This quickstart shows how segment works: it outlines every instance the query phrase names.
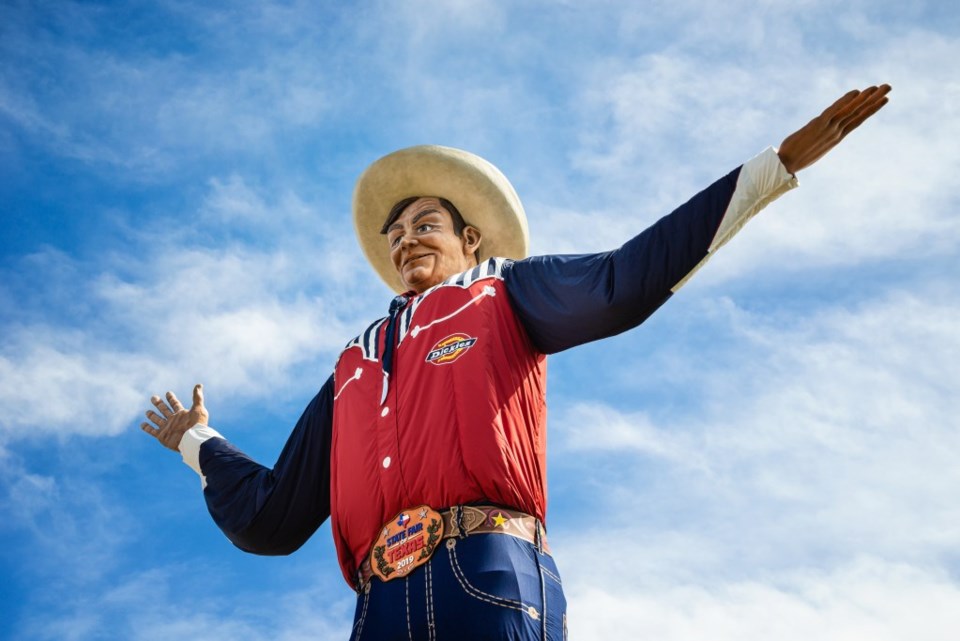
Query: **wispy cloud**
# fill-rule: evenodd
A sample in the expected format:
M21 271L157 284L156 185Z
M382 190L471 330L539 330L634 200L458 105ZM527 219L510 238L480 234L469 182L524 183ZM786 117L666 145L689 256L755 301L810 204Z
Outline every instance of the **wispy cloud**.
M138 478L123 478L121 483L104 482L119 464L101 459L115 452L131 453L128 445L114 450L101 444L97 449L73 448L71 464L54 466L48 473L31 472L24 457L9 453L1 455L0 508L5 516L1 529L5 537L4 561L11 561L23 536L29 541L29 561L10 580L10 598L4 624L5 638L41 640L108 638L144 639L197 638L279 639L346 638L356 597L344 585L332 554L311 561L309 548L296 560L267 559L272 573L255 581L248 574L256 568L255 561L247 560L246 570L222 566L223 555L241 563L240 554L221 536L189 535L167 522L188 513L203 514L202 502L197 495L189 502L175 490L177 485L157 467L146 484ZM152 514L137 514L138 506L123 499L144 489L152 502ZM120 467L133 465L133 461L125 460ZM156 500L162 493L168 502Z
M707 327L708 334L728 337L725 345L698 344L698 351L669 344L646 365L624 353L617 361L633 364L610 374L620 380L657 380L658 362L677 360L690 362L657 383L643 385L645 398L672 397L667 387L688 385L699 393L685 413L668 412L669 422L655 421L659 408L633 412L603 404L568 404L552 424L559 439L561 478L577 478L572 494L560 499L566 509L552 523L553 538L570 591L571 629L586 638L609 638L629 628L631 637L728 639L773 636L780 638L947 638L960 597L951 569L960 516L953 502L960 446L956 428L960 301L953 285L941 282L921 291L892 293L850 309L839 306L776 319L723 305L724 314L701 317L703 324L729 323L733 331Z
M326 44L294 37L282 46L273 46L281 32L268 39L262 23L259 30L248 29L255 22L241 11L188 11L174 3L153 7L160 25L175 15L196 40L195 45L159 32L138 32L122 46L110 40L117 36L102 18L102 8L61 2L56 9L23 5L7 12L18 30L8 29L3 50L8 61L2 80L4 90L0 113L51 153L125 172L126 176L154 182L166 172L196 166L196 159L224 154L283 153L275 146L279 136L301 129L320 126L329 115L333 95L341 96L346 90L336 72L336 49L325 50ZM282 23L280 5L254 12L275 24ZM58 30L73 37L57 37L42 26L45 19L57 23ZM216 43L245 44L246 50L225 50ZM57 68L58 74L37 83L47 68ZM301 18L291 15L289 25L305 26Z
M583 117L578 128L580 147L571 151L571 160L580 171L583 190L590 197L583 212L559 202L539 202L547 222L537 225L537 251L575 251L607 249L619 245L627 233L636 232L766 145L777 145L785 135L815 115L846 90L874 82L892 82L897 100L801 177L801 189L778 202L746 229L747 240L724 247L724 259L702 276L712 284L762 269L766 275L825 265L854 265L909 253L939 256L955 253L960 243L960 224L952 214L957 198L945 189L960 166L960 152L948 144L960 127L950 61L960 53L960 40L929 29L869 38L855 55L839 52L828 56L799 42L792 63L783 65L782 51L744 61L729 55L706 61L699 52L679 45L625 61L599 63L585 85ZM714 38L723 40L725 31L713 29Z
M605 573L571 590L569 616L571 636L591 640L618 638L654 638L672 640L702 639L709 641L774 638L790 641L814 638L841 641L855 639L948 641L959 623L960 591L950 577L939 571L863 558L829 571L813 569L765 575L762 580L744 579L705 585L703 581L676 583L665 586L649 585L644 576L631 579L610 557L609 550L628 548L605 546L602 560L589 552L580 557L580 568L599 561Z
M158 568L111 574L111 581L96 589L69 593L55 585L47 596L46 612L41 616L39 610L18 622L14 639L75 640L103 637L134 639L141 641L161 641L173 638L208 639L276 639L294 641L321 638L348 638L354 600L350 592L331 582L313 580L313 587L305 587L301 581L291 580L286 588L283 599L270 599L271 605L265 605L262 594L256 591L233 590L233 594L225 597L223 580L212 579L194 567L176 564Z
M356 302L332 305L329 296L359 287L354 278L363 261L355 247L346 248L329 229L325 230L316 206L305 202L294 193L247 185L242 177L211 178L208 191L190 222L162 220L129 231L127 247L86 259L73 258L51 248L23 258L10 270L3 294L8 301L17 300L0 354L0 426L6 438L32 438L45 434L116 434L128 427L151 394L170 389L186 391L199 380L224 399L241 396L249 400L271 396L287 388L296 369L318 361L318 371L330 371L336 353L378 310ZM319 374L294 385L299 394L308 394L327 377ZM76 398L84 398L89 412L77 413ZM222 236L225 229L229 238L217 241L211 230Z
M707 329L710 334L732 336L732 343L679 350L670 345L647 366L624 353L618 360L636 364L610 374L627 382L620 398L629 398L630 378L656 381L659 361L679 360L691 362L643 392L653 405L642 413L599 404L565 406L552 426L564 453L558 460L568 496L560 499L567 510L552 523L565 563L585 635L622 625L641 607L669 638L751 636L767 625L779 626L801 612L811 627L834 639L859 621L857 600L886 598L870 589L872 579L856 580L864 571L919 582L918 589L940 603L954 603L959 595L949 576L960 516L953 500L960 443L956 430L957 398L960 298L955 290L934 287L923 292L893 294L852 309L825 309L783 322L737 310L726 317L703 318L704 323L728 322L735 331ZM665 422L655 421L657 396L670 397L675 384L697 391L685 413L670 411ZM869 614L895 639L907 625L920 624L905 611ZM815 594L837 592L836 609L808 601ZM788 609L772 621L760 613L778 603ZM711 628L709 610L723 618L730 631ZM685 607L683 595L699 594L698 606Z
M9 453L1 457L4 464L0 479L0 507L5 515L3 529L7 532L18 531L29 535L33 550L30 571L34 576L56 577L56 590L69 593L97 582L117 569L120 564L112 552L131 535L133 523L125 509L111 501L110 490L104 490L95 480L73 476L68 482L61 473L33 473L21 455Z

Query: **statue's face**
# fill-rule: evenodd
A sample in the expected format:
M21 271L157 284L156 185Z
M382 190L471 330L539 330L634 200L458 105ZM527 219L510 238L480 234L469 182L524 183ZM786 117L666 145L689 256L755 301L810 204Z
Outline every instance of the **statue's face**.
M481 236L477 229L469 225L464 228L459 236L455 233L451 214L441 204L437 198L425 197L416 200L407 206L387 230L387 241L389 245L391 259L404 285L419 294L449 277L462 272L476 265L475 253L480 245Z

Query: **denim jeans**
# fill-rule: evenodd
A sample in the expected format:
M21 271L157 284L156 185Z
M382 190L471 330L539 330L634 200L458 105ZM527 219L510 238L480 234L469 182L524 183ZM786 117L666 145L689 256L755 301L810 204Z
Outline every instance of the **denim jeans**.
M382 582L374 577L358 596L351 641L472 641L476 640L561 641L566 640L566 603L558 571L552 557L524 540L506 534L476 534L463 538L449 538L441 541L431 560L405 578Z

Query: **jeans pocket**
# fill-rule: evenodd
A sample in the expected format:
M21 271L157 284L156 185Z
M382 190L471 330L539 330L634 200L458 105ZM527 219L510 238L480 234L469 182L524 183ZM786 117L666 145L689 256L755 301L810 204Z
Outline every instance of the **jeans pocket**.
M447 540L446 547L451 572L457 584L468 597L490 605L520 612L538 622L542 616L538 604L540 600L537 595L539 589L527 598L523 587L517 579L516 571L508 566L501 569L486 567L481 572L458 556L457 545L458 539L452 538Z
M562 588L562 581L557 572L548 568L545 564L541 566L541 571L547 580L558 586Z

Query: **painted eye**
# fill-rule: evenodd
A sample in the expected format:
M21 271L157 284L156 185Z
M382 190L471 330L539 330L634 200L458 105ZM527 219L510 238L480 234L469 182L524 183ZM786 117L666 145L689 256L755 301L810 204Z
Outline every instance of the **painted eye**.
M389 243L391 247L397 247L399 244L402 237L402 236L398 235L391 239Z

